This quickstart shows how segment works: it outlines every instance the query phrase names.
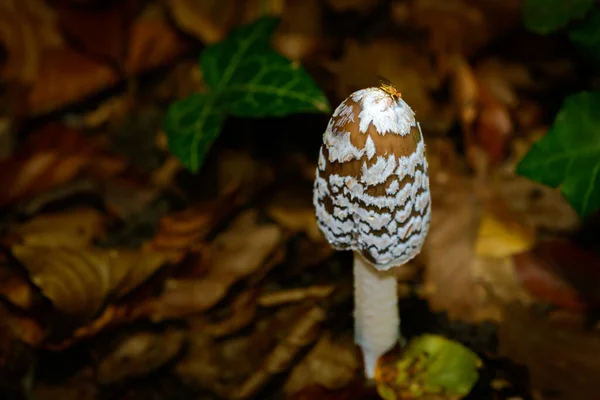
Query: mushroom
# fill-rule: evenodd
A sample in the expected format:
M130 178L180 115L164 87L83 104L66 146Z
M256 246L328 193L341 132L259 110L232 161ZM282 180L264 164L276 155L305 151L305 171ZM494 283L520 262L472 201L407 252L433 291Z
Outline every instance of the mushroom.
M353 250L355 340L362 350L366 377L373 380L379 357L396 345L400 336L400 322L395 268L411 260L419 253L429 229L431 208L425 146L420 128L411 109L391 84L355 91L339 105L333 114L324 133L318 161L313 198L319 228L335 250Z

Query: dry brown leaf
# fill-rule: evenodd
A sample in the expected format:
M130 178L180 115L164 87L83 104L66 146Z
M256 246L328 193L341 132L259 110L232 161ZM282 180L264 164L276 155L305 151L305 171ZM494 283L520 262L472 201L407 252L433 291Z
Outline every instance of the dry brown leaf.
M188 208L182 211L176 212L163 216L159 221L159 225L156 233L153 239L145 245L148 248L162 250L180 251L184 252L198 245L202 245L206 236L212 232L218 224L232 212L240 203L239 188L235 186L231 186L214 200L199 204Z
M159 320L167 316L173 316L195 314L212 307L224 297L231 285L258 270L276 250L282 241L282 231L276 224L259 224L257 210L248 210L243 213L223 232L213 240L210 253L210 269L203 277L195 279L170 279L166 281L163 293L157 298L149 301L141 307L145 309L144 314L150 315L155 319Z
M28 97L28 106L31 114L41 114L49 112L75 101L95 93L100 90L116 84L120 78L115 70L108 65L88 57L71 49L58 47L44 50L40 55L39 78L35 80Z
M432 204L436 204L436 212L432 214L431 226L423 252L426 259L424 294L434 311L448 311L449 317L470 321L479 321L483 319L492 319L497 320L502 319L501 302L517 301L527 303L532 300L524 290L516 274L515 266L510 257L482 257L476 253L477 230L484 210L494 210L495 215L509 214L515 212L509 204L506 208L499 200L492 201L496 196L494 189L482 188L478 182L468 178L457 177L452 154L438 153L443 147L434 141L431 147L431 182ZM530 223L526 220L525 227ZM502 253L509 252L506 248Z
M349 336L341 337L334 337L331 333L327 332L320 337L316 344L310 351L292 370L283 388L284 392L289 396L299 392L306 387L314 385L319 385L328 389L338 389L347 385L352 381L359 367L355 344L353 338Z
M0 41L7 50L7 62L3 65L0 76L7 81L15 80L25 84L31 83L38 78L41 61L41 52L44 48L61 46L63 41L57 26L57 15L43 0L4 0L0 6Z
M100 239L105 235L106 227L106 223L104 215L95 209L87 208L77 208L68 211L39 215L28 221L11 228L10 233L20 244L27 246L45 246L49 247L60 246L65 246L78 247L90 244L96 239Z
M69 315L76 321L80 323L96 316L101 310L107 301L114 297L118 298L125 295L144 281L172 258L172 254L167 252L142 252L135 250L124 249L120 250L108 249L65 247L31 246L17 245L12 247L13 255L21 262L28 272L31 280L52 303L59 312Z
M266 307L278 306L286 303L297 302L313 298L320 299L328 297L333 293L335 286L331 285L316 285L312 286L300 288L286 289L262 294L257 301L261 306Z
M483 97L481 109L475 128L475 134L478 143L485 151L492 165L498 165L506 156L507 145L513 130L513 123L508 108L504 105L495 99L490 97Z
M169 329L164 332L137 332L119 342L116 347L97 364L96 377L100 384L113 384L129 378L137 378L148 374L158 369L173 359L181 350L185 343L186 336L184 331L176 329Z
M188 0L167 0L168 9L179 28L207 44L215 43L223 39L237 21L237 9L239 5L235 0L206 0L202 1Z
M443 185L438 186L432 183L431 189L432 197L432 204L436 205L436 212L432 214L430 230L424 246L424 254L427 259L424 280L426 296L433 310L437 311L448 310L450 318L457 318L465 320L471 320L481 305L482 299L476 289L476 283L472 274L472 265L475 255L473 247L476 235L478 221L477 214L480 207L475 196L470 182L460 178L454 178Z
M509 316L498 326L499 354L526 366L531 380L532 390L544 393L553 393L552 398L559 400L579 399L584 400L596 400L600 391L600 382L597 378L600 370L600 336L598 332L584 330L581 326L575 327L563 324L553 323L535 312L517 304L507 305L505 312Z
M12 157L0 162L0 183L6 188L0 196L0 205L10 205L66 183L75 177L99 157L102 147L97 143L85 137L79 132L69 128L59 123L51 123L33 134Z
M530 251L514 255L514 259L518 276L522 283L537 300L576 312L582 312L600 306L600 295L598 291L600 284L600 260L594 252L584 249L569 241L564 240L548 240L540 242L535 248Z
M273 45L275 50L292 60L301 61L305 60L319 50L324 48L326 41L323 36L322 31L322 2L319 0L307 0L299 2L286 1L281 17L281 21L273 37Z
M58 17L61 29L65 32L65 36L78 48L82 49L85 53L100 58L104 58L109 61L120 64L124 59L126 52L127 35L131 21L138 7L139 0L126 0L118 2L105 2L98 7L88 8L75 5L67 0L51 0Z
M572 231L582 222L577 214L561 194L559 190L538 183L526 178L514 175L512 166L508 171L501 169L496 170L491 178L490 185L494 192L500 195L512 210L523 218L524 223L533 227L537 230L545 229L552 231Z
M315 341L317 337L320 323L326 318L326 312L321 308L317 306L308 311L299 318L291 329L289 335L272 350L267 356L261 367L257 370L246 380L242 384L238 389L233 391L231 397L238 399L250 397L267 384L273 375L280 373L287 369L294 358L301 350Z
M245 332L217 338L204 332L205 321L194 318L190 322L189 348L175 368L176 373L185 381L192 382L217 394L222 398L231 398L234 391L255 372L265 358L279 343L283 342L297 322L306 316L307 308L303 304L279 308L276 312L261 314Z
M256 291L252 289L242 293L233 300L230 303L228 315L217 322L209 322L201 328L203 331L214 336L219 337L232 334L249 325L254 320L257 310Z
M129 37L129 44L127 57L124 68L127 73L132 74L137 73L170 63L175 58L187 49L188 45L177 33L170 24L163 12L163 8L156 4L149 4L131 26Z

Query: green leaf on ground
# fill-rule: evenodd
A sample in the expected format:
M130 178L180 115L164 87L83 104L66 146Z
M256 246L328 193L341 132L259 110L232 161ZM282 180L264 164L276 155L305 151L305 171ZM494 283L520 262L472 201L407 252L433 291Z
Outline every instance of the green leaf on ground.
M387 400L396 400L406 398L413 398L458 399L468 395L479 378L478 370L482 363L477 354L461 344L439 335L425 334L411 340L405 349L401 357L395 364L392 371L388 371L378 376L387 376L387 380L377 379L377 389L381 397Z
M204 80L208 88L207 92L175 103L168 111L165 126L171 151L194 173L200 168L204 155L220 132L224 118L228 115L253 118L277 117L306 112L330 113L330 106L326 97L311 77L300 65L287 59L273 50L270 45L270 39L279 22L277 18L265 16L250 24L234 30L225 40L207 47L200 56L200 63Z
M597 0L525 0L522 10L524 22L527 28L539 34L546 34L556 30L567 26L571 20L584 17L592 8Z
M600 7L596 7L582 23L570 30L569 36L572 41L580 46L592 57L596 59L596 61L600 61Z
M213 142L219 136L225 117L225 112L216 106L213 98L206 94L198 93L192 95L185 99L172 103L167 111L164 127L168 135L168 143L171 152L178 157L183 164L193 172L197 172L200 168L203 159Z
M600 207L600 92L582 92L566 98L549 132L531 148L518 165L516 173L552 187L558 187L566 198L582 218Z

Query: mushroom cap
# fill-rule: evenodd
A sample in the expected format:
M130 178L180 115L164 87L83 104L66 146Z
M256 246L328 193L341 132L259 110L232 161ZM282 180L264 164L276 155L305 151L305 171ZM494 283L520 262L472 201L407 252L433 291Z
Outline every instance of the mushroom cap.
M378 270L384 270L406 263L419 253L429 229L431 208L424 141L413 111L399 96L395 96L380 88L374 87L355 91L336 108L327 126L320 151L313 198L318 225L328 241L335 249L357 251Z

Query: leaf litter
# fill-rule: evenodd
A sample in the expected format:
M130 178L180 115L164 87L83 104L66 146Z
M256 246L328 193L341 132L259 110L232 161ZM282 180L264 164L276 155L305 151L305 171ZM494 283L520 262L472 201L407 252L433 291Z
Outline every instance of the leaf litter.
M283 19L271 38L273 49L305 67L333 106L354 90L375 84L377 73L393 81L416 112L426 138L433 206L431 230L421 256L399 273L403 332L410 341L427 332L449 338L474 351L483 363L475 388L467 396L435 393L435 398L592 399L596 392L598 286L597 250L576 240L582 229L581 219L559 192L514 174L521 157L548 131L565 83L583 86L586 76L576 76L579 60L565 56L549 38L531 38L520 30L520 9L516 2L330 0L325 2L151 0L110 3L24 0L4 2L0 7L0 42L6 55L0 73L7 87L1 108L15 140L1 161L0 293L3 323L0 338L0 391L44 399L231 398L351 399L380 398L375 387L364 382L352 332L352 285L348 255L333 251L316 228L311 195L317 151L328 116L277 116L249 122L249 110L262 116L279 98L256 105L252 93L221 87L219 95L230 117L203 146L207 157L188 162L201 169L194 175L169 151L168 134L159 126L169 104L196 95L192 115L221 77L219 70L198 67L197 57L208 45L223 52L223 42L236 29L264 15ZM311 104L288 104L300 111L324 106L319 90L309 85ZM268 139L271 131L282 137L297 129L303 134L282 149ZM418 370L398 362L412 353L388 353L395 374ZM73 361L56 378L54 356ZM390 393L416 393L402 382L391 383ZM543 50L543 63L525 56L536 46ZM253 58L248 55L237 65L242 78ZM97 26L105 26L108 34L99 36ZM194 151L183 142L180 151Z

